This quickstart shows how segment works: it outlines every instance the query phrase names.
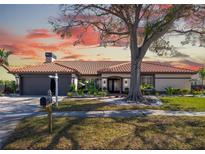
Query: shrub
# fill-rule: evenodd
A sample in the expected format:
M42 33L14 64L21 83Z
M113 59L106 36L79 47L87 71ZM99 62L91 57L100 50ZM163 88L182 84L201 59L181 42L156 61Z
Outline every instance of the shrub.
M69 93L70 92L75 92L76 90L76 85L75 84L71 84L70 87Z
M102 97L103 97L107 96L107 92L105 91L102 91L98 92L98 95Z
M170 86L166 88L165 88L167 96L168 95L173 95L174 94L174 90L176 90L172 87Z
M148 84L142 84L141 86L141 90L142 94L149 95L153 93L154 93L154 89L152 85Z
M158 96L160 95L160 92L159 91L155 91L155 95Z
M173 88L173 94L178 95L182 94L182 91L179 89L177 89Z
M77 92L78 95L83 96L84 96L84 90L83 89L79 89Z
M183 95L185 95L189 94L190 91L187 89L183 89L181 90L182 94Z
M129 88L125 88L125 93L128 94L129 92Z
M87 88L88 95L93 95L91 94L96 95L97 92L98 94L98 90L95 85L95 81L93 80L89 80L91 81L87 81L86 86L86 90Z
M98 96L98 92L97 91L93 93L95 95L93 96Z
M68 92L67 95L69 97L73 97L74 93L73 95L73 92Z
M1 80L0 81L0 93L3 93L5 88L4 82Z
M107 88L105 87L103 87L103 91L107 91Z
M195 95L201 95L202 93L202 91L200 90L192 90L192 94Z
M15 81L1 81L0 84L0 90L3 94L3 92L8 94L11 93L16 93L17 87L17 85Z

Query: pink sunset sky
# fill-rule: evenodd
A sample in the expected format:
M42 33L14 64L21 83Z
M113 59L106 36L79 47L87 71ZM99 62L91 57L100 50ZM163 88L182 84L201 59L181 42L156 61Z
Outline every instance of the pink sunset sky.
M10 64L13 66L25 65L29 65L39 63L44 61L44 53L48 51L54 52L57 56L59 60L93 60L97 61L104 60L123 60L127 61L130 60L130 53L129 48L123 47L99 47L98 43L99 41L98 33L90 28L83 38L83 44L77 46L73 46L73 42L76 40L76 36L80 33L81 29L73 29L72 37L68 39L63 39L53 32L51 27L48 22L48 18L51 16L57 16L59 12L58 11L58 5L0 5L0 22L1 20L0 29L0 48L5 48L5 49L13 51L13 55L9 59ZM160 57L153 53L149 51L146 55L145 60L158 61L165 61L177 66L186 67L190 65L198 67L198 63L203 64L205 63L205 48L190 45L182 46L180 42L183 40L183 36L179 36L177 37L170 37L170 42L177 47L178 52L179 51L178 55L172 56Z

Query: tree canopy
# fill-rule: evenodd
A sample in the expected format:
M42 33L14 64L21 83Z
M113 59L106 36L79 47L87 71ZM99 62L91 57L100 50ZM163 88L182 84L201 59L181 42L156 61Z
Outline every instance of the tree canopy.
M162 54L162 51L174 49L164 37L165 34L172 33L185 36L185 40L181 43L184 45L190 43L193 45L197 45L204 46L205 37L204 36L205 33L204 28L204 18L205 9L204 5L153 5L149 4L123 5L97 5L93 4L87 5L79 4L77 5L60 5L60 9L61 13L59 17L54 17L50 18L49 23L53 25L53 29L64 38L72 36L72 31L76 28L81 28L81 32L78 36L78 39L74 42L74 46L79 43L83 43L83 36L86 35L86 31L90 28L93 28L94 30L99 32L99 44L103 46L110 45L123 45L128 46L130 42L130 35L132 35L134 30L136 31L137 45L139 47L144 47L145 48L150 47L151 50ZM152 44L154 46L149 46Z
M8 60L8 56L13 52L9 51L5 51L5 49L0 49L0 65L4 65L3 64L7 66L9 65Z
M61 13L59 17L54 17L50 18L49 22L52 26L54 31L59 34L63 38L68 37L72 37L72 32L76 29L80 31L74 44L83 43L83 37L88 30L92 29L98 32L99 42L100 46L115 45L124 45L130 48L131 54L131 77L130 88L128 96L128 100L135 101L140 100L144 100L140 89L141 79L140 73L141 63L146 53L149 49L155 52L159 55L163 55L165 51L176 51L174 47L166 39L166 35L171 33L177 35L185 35L185 40L181 42L184 45L190 43L193 45L197 45L204 46L205 38L204 22L205 6L203 5L185 5L183 4L179 5L171 4L167 5L147 4L132 4L126 5L112 4L108 5L100 4L87 4L89 5L80 4L76 5L61 5L60 8Z

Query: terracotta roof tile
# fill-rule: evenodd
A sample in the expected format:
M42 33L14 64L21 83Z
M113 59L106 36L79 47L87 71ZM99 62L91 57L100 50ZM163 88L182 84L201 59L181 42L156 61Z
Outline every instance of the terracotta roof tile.
M130 62L126 61L55 61L57 62L49 63L44 63L40 65L23 67L24 68L18 68L10 69L11 74L12 73L62 73L78 73L82 75L96 75L99 73L130 73L131 67ZM178 68L170 65L162 64L158 62L142 62L141 71L143 73L195 73L195 72L189 69Z
M144 73L196 73L193 70L181 68L176 67L169 65L162 64L158 62L142 62L141 68L141 72ZM113 66L99 70L99 73L130 73L131 71L131 63L129 62L125 63L124 63Z
M125 61L57 61L54 63L57 63L61 65L73 68L77 70L80 74L85 75L97 75L98 70L108 67L119 64L127 62Z
M43 64L32 66L28 66L20 68L16 68L10 69L10 72L13 73L69 73L76 72L76 70L75 69L60 65L59 65L55 63L43 63Z

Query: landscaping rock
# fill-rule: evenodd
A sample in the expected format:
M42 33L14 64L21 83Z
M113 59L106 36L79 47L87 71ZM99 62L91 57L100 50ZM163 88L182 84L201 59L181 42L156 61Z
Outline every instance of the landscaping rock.
M161 99L160 101L156 96L145 96L146 102L139 102L127 101L126 102L125 97L121 98L112 98L102 99L101 101L109 103L112 105L114 104L115 105L147 105L154 106L158 106L162 105Z

